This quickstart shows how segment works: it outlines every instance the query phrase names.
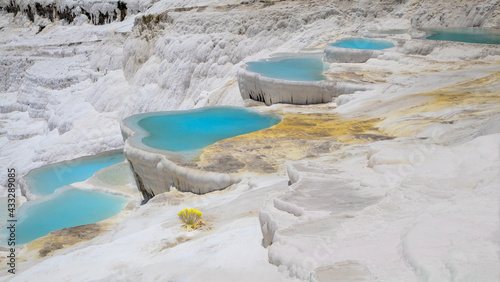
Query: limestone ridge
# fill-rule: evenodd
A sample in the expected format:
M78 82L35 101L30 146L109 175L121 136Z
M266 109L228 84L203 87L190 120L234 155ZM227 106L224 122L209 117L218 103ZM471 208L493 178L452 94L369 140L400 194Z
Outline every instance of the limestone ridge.
M347 181L343 177L336 178L331 175L338 175L343 172L334 167L312 162L290 162L287 167L290 189L271 194L263 205L259 213L259 219L263 236L263 242L269 251L269 262L278 266L296 264L290 274L304 280L312 276L311 270L325 263L330 257L332 237L336 236L339 226L354 217L360 211L378 203L383 199L385 191L379 188L373 188L368 192L364 191L361 183L354 181ZM290 244L296 248L289 248ZM367 275L372 276L368 271Z

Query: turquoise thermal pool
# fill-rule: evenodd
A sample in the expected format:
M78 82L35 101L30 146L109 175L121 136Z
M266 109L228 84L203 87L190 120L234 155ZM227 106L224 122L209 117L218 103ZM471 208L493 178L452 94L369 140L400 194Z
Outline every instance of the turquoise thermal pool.
M348 38L350 39L345 39L337 41L333 43L327 44L330 46L352 49L380 50L390 48L396 46L392 42L384 40L377 40L361 38Z
M290 58L277 58L263 61L251 62L247 62L247 70L253 72L258 73L265 77L294 81L319 81L327 79L321 74L330 66L326 63L324 63L322 59L318 57L295 57Z
M85 181L101 169L124 161L125 158L122 151L112 151L93 156L89 156L44 166L31 171L24 177L31 192L42 197L25 203L17 209L16 220L16 245L24 244L46 235L52 231L101 221L119 213L130 200L124 197L104 192L78 189L66 186L78 182ZM0 232L0 243L5 245L9 230L4 226ZM7 220L2 218L2 225Z
M20 206L17 211L16 236L16 245L24 244L46 235L52 231L70 227L93 223L106 219L120 212L126 206L128 199L124 197L103 192L93 191L71 188L59 189L52 195L28 202ZM7 245L6 240L9 230L4 226L1 232L2 244Z
M256 131L273 126L281 121L281 117L270 114L263 114L249 109L233 107L210 107L186 111L164 112L149 113L137 115L127 118L124 122L132 127L142 131L142 143L151 148L176 152L202 149L218 141L228 138Z
M500 44L500 32L494 31L489 29L481 28L447 28L445 29L426 29L425 31L429 34L426 38L431 40L435 40L454 41L471 43L494 44Z
M96 172L101 169L124 161L125 159L122 151L109 152L90 157L85 157L44 166L30 171L25 177L26 182L30 188L30 191L34 194L41 196L45 196L51 194L58 188L77 182L84 181L92 176Z

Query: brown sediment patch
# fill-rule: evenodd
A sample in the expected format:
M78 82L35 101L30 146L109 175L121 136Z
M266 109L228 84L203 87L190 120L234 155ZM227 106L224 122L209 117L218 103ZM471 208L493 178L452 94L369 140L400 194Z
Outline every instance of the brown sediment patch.
M37 249L39 257L44 257L57 250L66 248L75 244L93 239L101 234L105 230L107 225L100 223L96 223L94 224L90 224L67 228L54 231L45 236L35 240L27 244L27 251L29 252Z
M220 141L204 149L197 164L199 169L221 172L226 172L224 165L217 166L221 155L243 165L237 170L261 173L273 173L278 171L286 161L316 158L339 149L346 144L359 144L369 142L375 139L391 138L379 132L376 125L381 119L373 118L346 118L334 113L281 113L282 121L273 127Z

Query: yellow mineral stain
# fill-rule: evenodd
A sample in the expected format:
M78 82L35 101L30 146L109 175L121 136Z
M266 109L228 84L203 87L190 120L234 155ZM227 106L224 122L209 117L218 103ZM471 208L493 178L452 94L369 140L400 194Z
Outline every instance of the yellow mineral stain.
M204 149L197 166L202 169L209 166L213 169L213 163L217 156L224 155L229 155L245 165L242 170L253 172L266 173L276 172L286 161L316 158L322 155L338 149L346 144L360 144L374 140L391 138L380 133L376 126L379 119L375 118L346 118L334 113L279 113L282 117L282 122L270 128L220 141Z
M383 116L384 121L381 127L384 132L393 136L403 137L414 136L424 130L429 126L438 123L453 123L457 120L466 118L477 117L494 113L498 113L500 108L500 73L496 72L480 78L469 80L450 86L431 91L419 93L404 97L401 99L416 101L413 105L398 109L394 109ZM442 110L453 108L455 108L448 113Z
M243 172L270 173L282 171L286 161L290 161L319 158L345 146L365 143L397 137L415 136L427 128L438 123L451 124L457 119L472 117L481 118L494 112L498 112L500 108L500 72L490 72L479 78L465 81L435 90L371 102L367 107L366 115L370 115L370 109L388 109L380 115L372 117L352 115L348 117L330 111L326 112L304 113L319 109L289 105L273 112L282 116L282 122L270 128L220 141L204 149L195 166L202 170L221 172ZM455 110L446 111L452 107L459 107L459 111Z
M436 91L436 93L424 93L424 95L430 95L434 96L430 109L436 108L441 109L457 105L500 105L500 90L498 87L500 83L500 73L495 73L479 79L467 81L456 85L452 87L446 88Z

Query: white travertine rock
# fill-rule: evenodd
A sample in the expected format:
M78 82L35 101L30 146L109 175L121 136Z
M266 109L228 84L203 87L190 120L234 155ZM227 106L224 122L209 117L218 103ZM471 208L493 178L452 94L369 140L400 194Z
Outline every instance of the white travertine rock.
M289 189L270 194L260 210L259 217L265 245L268 249L270 262L276 265L290 276L312 281L373 281L391 279L395 273L404 280L427 277L431 280L439 281L469 275L476 277L483 276L488 282L498 278L498 273L487 269L498 261L498 255L488 247L497 244L497 239L492 239L491 232L498 234L498 203L494 202L498 195L498 148L500 137L498 133L478 137L468 142L452 146L438 145L432 141L411 143L401 140L391 140L369 145L367 164L376 156L385 156L372 168L361 167L364 161L358 158L360 166L355 174L349 172L354 168L352 161L336 164L327 164L320 161L301 161L288 163ZM447 264L458 270L456 274L448 271ZM394 262L382 267L381 260ZM471 268L464 267L471 261L475 266ZM381 217L386 223L381 224ZM410 269L417 269L416 274Z
M317 282L330 281L328 282L345 281L362 281L366 282L371 281L377 281L376 277L372 274L367 266L361 261L345 260L347 261L340 262L330 265L320 267L315 269L312 281Z
M263 102L267 105L279 103L302 104L307 104L326 103L332 101L332 97L336 96L336 83L329 81L292 81L270 78L262 76L260 74L241 69L238 73L238 82L242 99L250 99Z
M437 41L425 40L414 39L408 41L401 46L400 51L405 54L420 55L425 56L431 53L437 45L441 43L442 42Z
M375 166L369 169L366 154L348 159L354 153L347 149L324 156L326 164L337 164L338 172L326 173L335 177L340 173L356 175L365 188L381 186L390 190L382 201L341 223L325 220L296 226L295 221L306 219L276 208L273 200L267 201L259 216L266 217L267 242L276 242L267 248L262 247L262 234L255 212L269 193L270 200L288 188L286 179L268 188L273 177L255 179L251 190L234 189L202 195L172 191L153 198L151 204L134 209L126 220L110 227L90 242L82 242L39 258L37 250L20 247L18 271L14 276L4 270L0 280L25 281L95 280L180 281L297 281L300 276L305 281L330 279L354 270L357 276L371 272L378 281L499 281L499 239L498 140L491 144L476 142L450 156L442 152L417 166L393 164L400 156L389 159L395 143L387 143L373 159ZM260 1L209 0L161 0L157 2L133 0L144 9L127 1L128 15L125 21L102 26L70 25L58 21L39 32L22 11L16 14L0 10L0 152L0 171L13 167L19 172L19 182L28 170L50 163L123 147L119 121L124 117L144 112L189 109L203 106L243 104L235 77L244 61L262 59L273 53L292 53L304 48L319 48L342 35L381 29L394 29L479 26L500 29L499 0L458 0L452 2L421 0L387 1L369 6L365 0L341 1ZM398 100L399 95L423 92L482 77L484 73L498 73L498 69L484 70L481 65L498 65L498 46L441 41L425 55L421 46L405 46L409 52L388 52L359 66L386 81L368 93L345 95L335 112L342 114L355 113L378 117L400 108L411 96ZM415 137L400 139L401 143L420 142L436 129L443 129L444 149L480 136L499 132L498 115L493 113L486 120L482 114L463 121L462 116L471 105L458 105L438 116L414 114L401 120L421 123L403 127L424 131ZM180 231L177 211L191 207L199 207L210 220L206 229L192 232ZM140 32L134 28L133 10L144 10L151 5L146 14L161 14L170 9L185 8L186 12L168 12L170 21ZM330 255L330 260L304 270L294 266L308 249L320 259ZM394 120L379 126L391 132L400 128ZM490 53L480 61L462 61L485 53ZM397 176L402 172L413 173L404 183ZM60 77L76 77L75 83L65 83ZM429 146L408 152L431 152ZM379 177L388 179L384 186L376 181ZM402 53L401 60L386 57ZM283 262L279 267L269 264L269 256L274 263ZM87 3L67 1L85 8ZM314 171L325 166L318 161ZM0 207L8 202L3 198Z
M269 78L242 68L237 74L240 92L243 99L251 99L257 101L264 102L267 106L278 103L285 103L302 105L324 103L331 102L336 97L342 94L347 94L367 90L365 86L352 83L329 81L325 80L321 81L292 81L280 79Z
M288 170L291 185L290 189L269 196L261 209L259 216L265 246L269 247L269 259L271 263L280 266L284 266L289 270L289 275L304 279L311 276L314 269L330 262L332 257L332 247L329 242L336 234L338 229L343 222L354 217L363 210L382 201L385 192L381 189L373 188L368 189L356 181L349 182L344 179L334 177L334 173L338 172L334 167L317 165L313 162L297 162L288 164Z

